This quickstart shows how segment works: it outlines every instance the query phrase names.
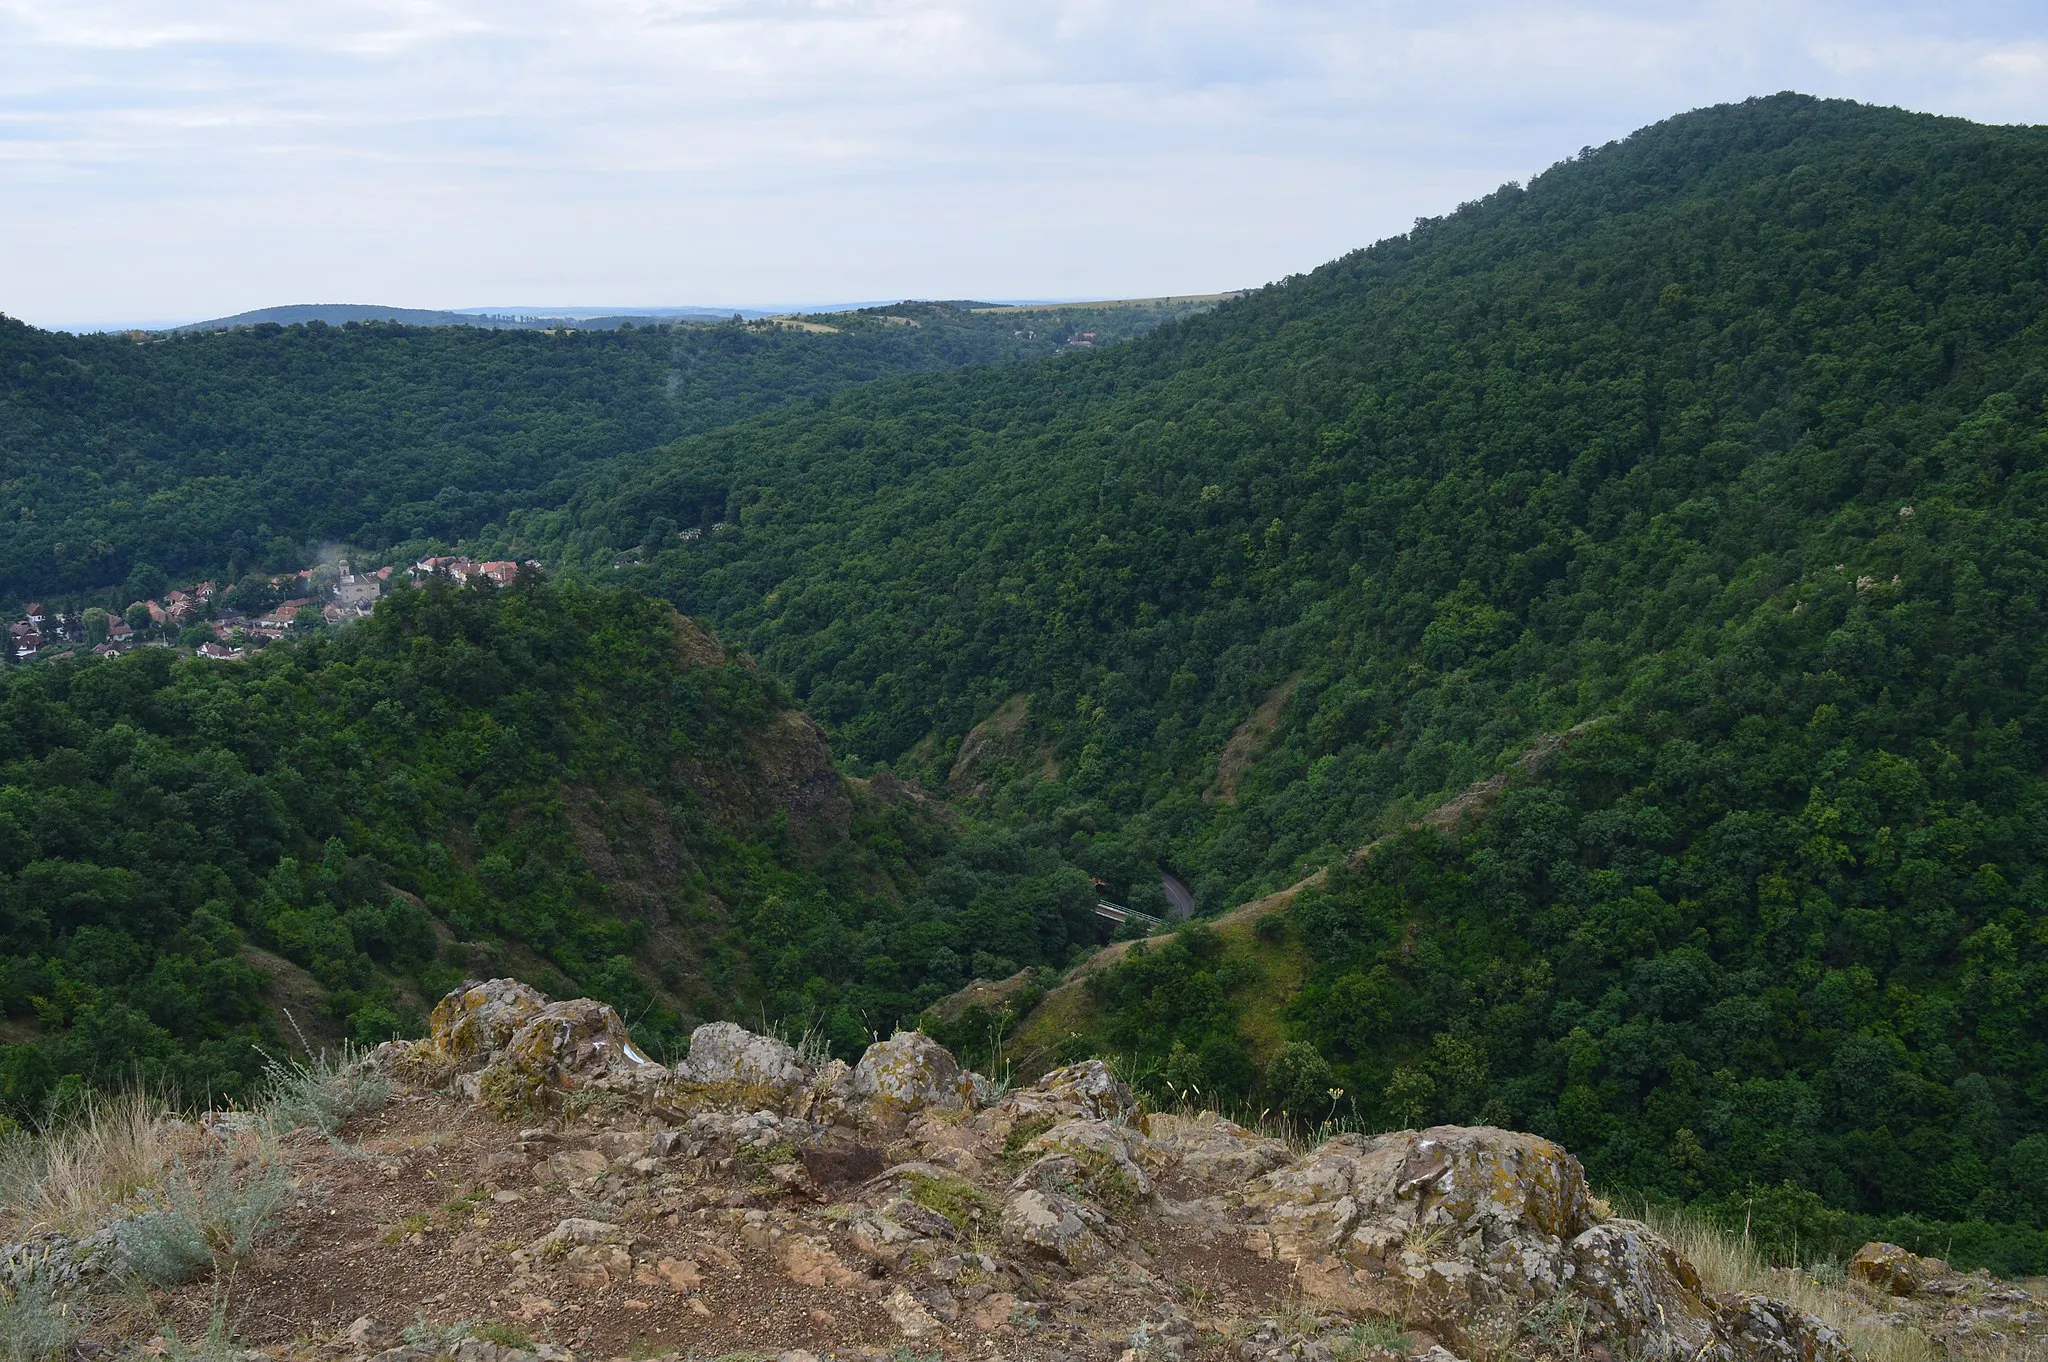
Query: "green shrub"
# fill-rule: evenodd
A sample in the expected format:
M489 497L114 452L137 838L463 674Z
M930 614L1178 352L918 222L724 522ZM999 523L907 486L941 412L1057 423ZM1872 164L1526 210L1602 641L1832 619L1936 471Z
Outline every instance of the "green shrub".
M279 1132L311 1127L332 1136L352 1115L381 1106L390 1097L390 1082L382 1075L367 1067L353 1048L346 1048L337 1059L324 1054L307 1062L267 1059L264 1071L266 1091L262 1109Z
M1330 1092L1337 1082L1330 1065L1311 1043L1296 1040L1283 1046L1269 1066L1266 1075L1266 1083L1271 1104L1300 1118L1312 1119L1324 1113L1332 1104Z

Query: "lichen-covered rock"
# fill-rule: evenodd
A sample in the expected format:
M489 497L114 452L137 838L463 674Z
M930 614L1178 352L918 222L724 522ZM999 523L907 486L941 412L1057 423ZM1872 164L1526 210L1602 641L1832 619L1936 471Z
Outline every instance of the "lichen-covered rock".
M1145 1137L1129 1127L1115 1125L1106 1121L1082 1119L1063 1122L1041 1133L1023 1146L1023 1154L1064 1155L1077 1162L1090 1182L1114 1179L1119 1197L1133 1200L1150 1198L1154 1191L1151 1180L1134 1152L1134 1145L1144 1145ZM1032 1181L1029 1169L1018 1185L1026 1185Z
M1128 1120L1137 1112L1137 1102L1132 1092L1103 1061L1092 1059L1049 1071L1032 1084L1010 1091L1001 1101L1019 1120L1048 1116L1064 1119Z
M854 1100L865 1107L868 1118L879 1123L901 1123L914 1113L930 1109L964 1113L971 1109L974 1094L972 1083L949 1052L921 1032L899 1031L889 1040L870 1045L850 1075Z
M430 1017L428 1038L422 1043L445 1062L460 1066L480 1066L509 1044L518 1030L548 1005L547 997L531 987L511 978L499 978L454 989L437 1002Z
M58 1294L95 1283L116 1273L130 1256L123 1251L123 1220L79 1240L47 1230L21 1241L0 1246L0 1295L32 1285Z
M1891 1295L1905 1297L1914 1295L1932 1281L1951 1275L1951 1269L1941 1260L1921 1257L1897 1245L1881 1242L1866 1243L1853 1256L1849 1265L1849 1274Z
M1059 1193L1027 1188L1012 1195L1005 1204L1001 1220L1002 1239L1011 1249L1082 1273L1089 1270L1109 1257L1109 1249L1095 1230L1103 1223L1099 1213Z
M925 1306L904 1287L899 1286L882 1301L882 1306L902 1336L914 1343L934 1337L942 1331L939 1322Z
M1589 1228L1572 1241L1572 1260L1577 1273L1576 1292L1587 1304L1589 1321L1601 1327L1606 1336L1623 1339L1650 1330L1671 1341L1689 1357L1710 1349L1716 1337L1717 1311L1706 1299L1695 1269L1667 1243L1636 1221L1612 1220Z
M1697 1354L1725 1359L1729 1362L1853 1362L1853 1355L1839 1334L1823 1322L1776 1299L1744 1293L1723 1301L1718 1315L1719 1335L1714 1347Z
M1139 1323L1128 1336L1129 1349L1140 1359L1159 1362L1177 1362L1197 1340L1197 1331L1185 1311L1176 1306L1166 1305Z
M586 999L547 1005L527 1019L477 1076L477 1098L494 1108L511 1109L540 1098L553 1091L593 1086L608 1076L644 1071L650 1077L667 1074L632 1046L622 1022L611 1006Z
M1588 1190L1578 1162L1550 1140L1490 1128L1441 1127L1369 1137L1344 1135L1260 1179L1246 1198L1252 1248L1295 1267L1303 1294L1312 1301L1414 1321L1463 1351L1516 1331L1532 1311L1558 1301L1582 1313L1590 1336L1644 1355L1736 1362L1847 1362L1838 1338L1816 1321L1775 1302L1711 1300L1690 1264L1645 1226L1608 1218Z
M1214 1112L1203 1112L1190 1116L1159 1113L1145 1115L1140 1126L1146 1138L1133 1152L1155 1177L1173 1177L1198 1189L1211 1192L1241 1188L1261 1176L1291 1162L1293 1155L1284 1141L1258 1135Z
M688 1081L709 1085L727 1084L768 1089L779 1094L792 1093L809 1085L812 1073L787 1043L771 1037L754 1034L731 1022L717 1022L700 1026L692 1033L689 1055L679 1074Z

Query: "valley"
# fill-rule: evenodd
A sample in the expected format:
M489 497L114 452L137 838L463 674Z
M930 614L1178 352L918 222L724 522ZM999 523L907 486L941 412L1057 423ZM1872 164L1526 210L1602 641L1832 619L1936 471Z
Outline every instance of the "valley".
M135 575L269 587L332 540L362 569L447 558L545 571L388 582L368 619L306 629L228 667L162 650L44 661L0 677L0 1103L15 1121L138 1072L186 1093L255 1094L288 984L330 1040L419 1035L435 1000L468 979L505 975L612 1006L649 1056L670 1064L710 1020L781 1028L848 1064L899 1026L921 1025L972 1067L1026 1084L1056 1066L1111 1060L1137 1101L1357 1131L1496 1126L1559 1142L1600 1190L1743 1228L1778 1261L1846 1257L1868 1239L2019 1277L2048 1270L2048 620L2048 133L1785 94L1681 114L1312 270L1236 296L1029 310L921 303L811 318L571 333L297 326L148 341L0 329L0 590L53 606L125 609ZM1099 901L1135 914L1109 948Z

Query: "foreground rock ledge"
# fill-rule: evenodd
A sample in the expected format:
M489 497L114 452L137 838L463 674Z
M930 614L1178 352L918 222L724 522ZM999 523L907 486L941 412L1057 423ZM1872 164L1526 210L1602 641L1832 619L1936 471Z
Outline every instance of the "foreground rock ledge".
M382 1047L372 1060L398 1078L449 1091L500 1114L573 1120L599 1138L547 1155L540 1178L595 1187L622 1174L695 1188L696 1220L732 1230L732 1245L791 1282L870 1301L902 1341L946 1352L995 1344L1004 1356L1312 1358L1329 1355L1329 1343L1276 1323L1290 1295L1319 1312L1309 1330L1380 1320L1405 1328L1414 1352L1467 1357L1556 1353L1556 1330L1529 1322L1569 1320L1579 1342L1615 1355L1768 1362L1848 1362L1845 1344L1823 1323L1770 1298L1710 1295L1689 1263L1644 1225L1607 1214L1569 1152L1536 1136L1478 1126L1342 1136L1302 1153L1215 1115L1146 1114L1106 1065L1090 1060L1004 1093L924 1036L906 1032L872 1046L857 1064L808 1065L789 1045L724 1022L699 1028L684 1061L670 1069L637 1052L612 1008L586 1000L554 1004L515 980L494 980L454 991L436 1006L428 1039ZM618 1225L571 1217L515 1254L515 1289L636 1284L688 1293L707 1263L646 1249Z

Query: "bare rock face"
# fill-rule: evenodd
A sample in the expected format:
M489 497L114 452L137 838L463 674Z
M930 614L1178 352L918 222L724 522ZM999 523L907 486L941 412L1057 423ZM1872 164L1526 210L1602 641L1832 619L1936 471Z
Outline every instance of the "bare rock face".
M1549 1140L1490 1128L1439 1127L1370 1137L1343 1135L1259 1181L1245 1200L1253 1221L1246 1240L1257 1253L1294 1265L1304 1295L1329 1304L1417 1322L1466 1354L1512 1335L1529 1312L1555 1302L1582 1310L1594 1335L1662 1355L1735 1362L1847 1362L1847 1349L1827 1327L1776 1303L1710 1300L1691 1266L1645 1226L1601 1215L1576 1159Z
M1146 1115L1141 1123L1145 1138L1136 1153L1155 1177L1172 1177L1194 1189L1211 1193L1235 1190L1292 1161L1293 1155L1283 1141L1258 1135L1212 1111L1189 1116L1160 1113Z
M778 1094L789 1094L808 1086L813 1075L791 1047L778 1039L754 1034L731 1022L715 1022L698 1027L692 1034L688 1059L678 1076L701 1084L729 1084L766 1088Z
M864 1105L870 1118L885 1124L893 1117L905 1121L911 1114L930 1109L965 1112L972 1109L975 1086L948 1051L920 1032L899 1031L889 1040L871 1044L850 1075L853 1100Z

